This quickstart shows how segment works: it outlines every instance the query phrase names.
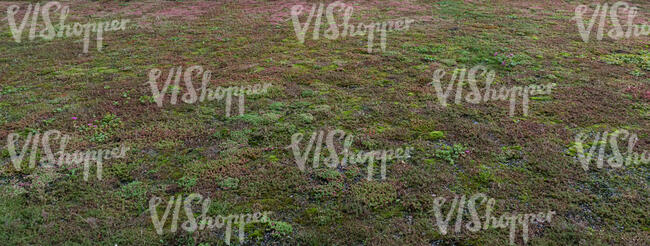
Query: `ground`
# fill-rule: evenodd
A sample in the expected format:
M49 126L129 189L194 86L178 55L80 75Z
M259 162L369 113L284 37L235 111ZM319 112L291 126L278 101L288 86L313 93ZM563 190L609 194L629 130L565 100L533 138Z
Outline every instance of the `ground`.
M416 20L408 30L388 33L386 51L366 51L366 36L313 40L309 29L304 43L299 42L291 21L290 8L299 3L309 9L314 1L78 1L70 2L70 22L84 23L118 19L131 19L126 30L105 32L102 51L98 51L92 39L88 53L82 53L83 40L76 37L27 40L28 25L20 43L14 41L8 24L6 8L15 3L26 9L26 2L0 2L0 138L5 145L9 133L43 132L54 129L71 136L69 150L107 149L125 145L132 147L125 158L105 161L102 179L83 180L82 167L14 169L6 147L0 153L0 241L5 245L224 245L224 230L182 231L157 235L148 209L150 198L199 193L213 200L209 214L220 215L272 210L272 222L247 225L244 245L507 245L508 229L493 229L442 234L438 229L432 207L435 198L482 193L497 200L496 213L556 211L552 222L531 225L529 245L650 245L650 165L583 170L571 148L577 134L624 128L639 135L636 151L649 150L650 96L650 44L648 36L617 40L610 39L583 41L573 18L576 6L593 1L469 0L426 1L422 0L349 1L354 7L353 22L369 23L407 17ZM365 168L298 168L289 146L292 134L338 129L355 135L354 149L365 151L413 146L412 158L389 163L386 179L365 180ZM480 63L496 71L496 84L507 87L554 83L558 85L550 95L531 99L529 114L509 116L508 101L441 105L430 82L435 69L469 68ZM170 68L199 65L212 71L212 87L271 83L268 93L246 98L246 115L226 118L223 100L157 106L147 83L149 70L159 68L165 77ZM638 0L628 2L640 8L637 23L650 23L650 2ZM455 145L462 154L446 154L454 149ZM234 235L231 244L241 243ZM519 235L514 243L524 244Z

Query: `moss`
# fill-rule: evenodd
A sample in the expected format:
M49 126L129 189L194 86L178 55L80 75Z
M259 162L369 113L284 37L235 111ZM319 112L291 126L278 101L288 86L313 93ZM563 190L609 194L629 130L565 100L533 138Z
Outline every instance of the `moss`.
M231 131L230 134L230 138L234 141L238 143L241 143L248 142L248 140L252 131L251 129L242 129L244 130L236 131Z
M312 90L304 90L301 92L301 96L304 97L312 97L317 95L318 93Z
M265 122L276 122L283 116L280 114L278 114L270 112L265 114L261 117L263 117Z
M396 190L394 186L386 182L372 181L367 182L361 182L356 184L352 186L350 192L353 200L359 203L372 209L378 209L386 207L393 203L397 199L397 195Z
M326 201L339 197L343 192L344 187L343 183L339 182L331 182L324 185L318 185L314 187L312 191L312 195L316 200L321 201Z
M279 158L275 155L269 155L268 158L269 161L273 163L277 163L279 160Z
M267 122L267 119L257 114L245 114L243 115L239 115L234 117L233 116L231 120L240 120L247 123L254 125L259 125L264 123Z
M650 51L643 51L636 54L610 54L601 56L600 60L608 64L616 65L631 64L637 66L642 69L650 71Z
M331 110L331 106L327 105L318 105L314 107L314 111L317 112L330 112Z
M301 64L292 64L292 67L294 71L298 72L305 73L309 72L310 68L309 66Z
M154 144L154 147L158 149L167 150L175 149L178 146L182 145L182 143L181 141L168 139L164 139L160 141L159 141Z
M343 214L340 213L340 211L324 208L322 209L319 207L314 206L314 207L307 208L304 212L304 223L310 223L315 224L320 226L324 226L333 225L337 223L340 223L343 218Z
M294 109L298 109L305 108L309 107L312 103L311 102L303 101L296 101L298 102L294 102L290 107Z
M312 114L308 113L303 113L298 115L298 119L303 123L304 123L308 124L313 122L314 120L314 116Z
M549 101L553 99L551 96L537 96L535 97L530 97L531 100L538 101Z
M112 176L117 178L121 181L124 182L128 182L133 181L133 177L131 173L134 169L135 168L130 166L126 163L124 162L118 162L120 163L115 163L105 168L107 176Z
M331 181L339 179L342 177L341 173L340 173L335 169L327 168L323 168L321 169L316 169L314 172L318 178L319 178L326 181Z
M6 147L0 151L0 240L5 245L60 244L65 241L83 245L223 245L223 231L184 232L157 235L147 217L148 199L154 196L167 197L195 192L212 199L208 214L213 216L258 211L272 211L295 229L284 237L266 224L246 225L251 245L503 245L508 243L508 230L495 230L485 233L440 234L429 213L435 196L484 192L506 206L497 213L558 210L557 221L531 225L529 245L622 244L632 242L643 244L648 227L643 213L649 209L643 192L647 182L647 165L584 172L573 156L562 153L580 128L596 133L614 128L635 127L640 139L637 148L640 153L649 134L645 129L650 113L644 94L648 83L647 56L650 46L639 37L627 40L582 42L576 32L563 32L572 17L555 5L535 2L542 8L530 8L531 1L521 2L513 9L505 0L488 4L457 0L401 2L399 7L375 8L361 0L350 23L372 23L396 14L416 20L408 31L389 32L386 51L365 53L366 37L312 40L309 29L303 45L295 39L291 22L269 23L267 11L247 11L251 8L273 10L283 1L260 1L252 6L229 4L212 8L204 2L184 1L177 7L189 10L188 16L168 18L160 25L141 23L151 31L130 30L106 33L104 52L94 50L92 39L90 54L80 54L81 40L74 38L13 42L9 30L2 31L9 41L1 44L3 80L0 84L0 123L3 137L12 132L57 129L73 137L66 150L99 149L115 145L141 146L125 159L106 160L103 181L83 182L82 169L55 169L61 176L41 177L40 168L13 170ZM528 117L511 119L507 114L508 101L440 107L433 88L425 86L443 62L461 68L482 64L501 71L493 85L509 87L530 84L562 83L562 93L530 99L534 110ZM420 154L404 162L389 162L387 180L366 183L366 166L298 170L292 151L285 149L294 133L336 128L354 131L355 146L366 151L413 145ZM159 68L163 73L157 84L161 87L170 68L197 64L213 72L210 87L272 82L273 86L263 95L246 97L246 116L223 117L224 102L179 103L158 108L146 83L150 69ZM71 3L71 10L94 16L94 5ZM455 142L473 151L466 159L452 150ZM166 8L157 2L141 10L145 16ZM246 29L236 17L242 11L249 14ZM187 91L183 82L165 92L167 99L172 91ZM438 18L446 19L440 28L426 28ZM44 180L36 188L30 187L36 175ZM119 7L133 8L134 1L121 1ZM634 1L639 9L648 9L645 1ZM201 76L191 77L197 90ZM433 156L442 144L446 153ZM521 227L517 228L517 242L521 242ZM51 141L54 152L58 150L57 141ZM99 127L81 128L89 122ZM453 68L447 68L447 84ZM605 128L590 128L600 122ZM157 211L162 215L165 203ZM72 115L83 120L71 121Z
M121 187L119 191L116 192L118 196L119 196L126 201L126 205L130 208L138 212L142 212L149 206L146 203L147 196L146 195L148 190L150 190L147 185L140 181L135 181L125 185Z
M457 64L456 60L452 59L440 59L440 62L446 65L447 66L455 66ZM430 59L433 60L435 59Z
M428 139L433 141L441 139L443 139L445 136L443 131L430 131L428 135Z
M279 111L283 110L283 109L285 106L285 104L281 102L274 102L269 105L269 108L272 110Z

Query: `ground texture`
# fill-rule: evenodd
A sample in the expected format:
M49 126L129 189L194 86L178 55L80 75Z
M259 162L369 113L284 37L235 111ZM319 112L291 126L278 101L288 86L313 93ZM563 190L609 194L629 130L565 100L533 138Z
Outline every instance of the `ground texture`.
M224 230L156 234L148 209L152 196L167 198L180 194L198 193L212 198L211 215L273 210L273 223L247 225L245 245L507 245L508 229L440 234L432 210L435 197L482 193L497 200L496 212L518 211L522 213L554 210L557 214L551 223L531 224L529 245L650 245L649 165L583 170L571 149L576 134L611 129L627 129L639 135L636 151L649 150L650 48L648 36L615 41L608 38L583 42L573 19L575 6L591 1L527 0L498 1L464 0L431 1L417 0L354 1L354 21L366 23L406 17L416 20L408 30L389 33L386 51L367 53L365 37L297 41L290 17L290 6L303 3L308 9L314 1L249 1L71 1L69 22L85 23L111 19L132 19L127 31L105 32L103 50L99 53L92 42L88 54L82 54L82 39L72 38L15 42L8 27L6 8L14 3L26 8L27 2L0 2L0 138L4 142L9 133L43 132L54 128L72 137L67 149L104 149L126 144L132 148L125 158L105 162L102 181L93 176L84 182L80 167L15 169L5 147L0 156L0 245L224 245ZM366 181L364 167L299 170L288 147L293 133L340 129L355 135L354 147L358 151L413 146L412 159L389 164L386 180ZM508 116L508 101L441 106L430 83L434 70L470 67L481 63L496 71L499 86L557 83L552 95L531 99L529 116ZM213 86L273 83L267 94L246 99L246 115L227 118L223 101L157 106L146 83L149 70L200 65L212 71ZM641 8L637 22L648 23L650 3L639 0L628 2ZM455 145L462 154L446 155L440 151ZM518 235L515 244L524 244ZM241 243L233 236L232 245Z

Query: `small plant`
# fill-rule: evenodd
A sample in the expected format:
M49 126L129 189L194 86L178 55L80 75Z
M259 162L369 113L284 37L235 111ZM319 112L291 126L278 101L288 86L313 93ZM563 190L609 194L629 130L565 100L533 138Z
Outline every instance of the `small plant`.
M272 222L268 222L271 230L272 230L272 235L275 237L282 237L291 234L293 231L293 227L288 223L280 221L270 221Z
M150 104L155 102L154 98L152 96L148 96L144 95L146 96L141 96L139 99L140 103L145 104Z
M587 151L592 148L592 142L586 142L582 143L576 142L571 142L566 152L569 156L573 156L576 157L582 155L583 155L587 158L591 158L591 154ZM602 146L606 144L606 141L601 140L596 143L597 146ZM578 145L582 145L582 151L578 151Z
M92 142L99 143L104 143L110 138L105 133L101 132L97 132L91 136L89 140Z
M103 128L107 127L112 128L117 127L122 123L120 118L119 118L115 115L111 113L107 113L102 119L100 123L100 126Z
M172 94L177 93L181 91L181 90L180 86L172 85L169 86L169 91L168 91L170 95L174 95Z
M301 93L301 96L304 97L311 97L316 95L318 93L308 89L307 90L303 90Z
M123 186L122 186L120 191L117 191L119 195L126 199L143 197L146 193L147 190L145 186L142 182L138 181L135 181Z
M273 163L275 163L279 161L280 159L275 155L269 155L268 158L269 161Z
M514 146L505 146L501 148L503 153L502 157L503 155L504 160L513 160L522 159L523 149L521 146L517 145Z
M482 165L478 168L480 169L478 177L478 181L484 184L487 184L495 179L494 175L490 172L490 170L487 166L483 165Z
M344 187L343 183L339 182L329 182L329 183L315 187L312 194L315 199L321 201L326 201L331 200L334 198L338 197L338 195L342 193L344 189Z
M373 209L378 209L383 208L393 203L397 198L397 192L395 186L388 183L382 182L362 182L352 186L350 190L352 197L359 205Z
M188 189L196 185L198 179L196 178L191 178L184 176L177 182L178 185L183 188Z
M429 132L428 137L429 140L435 140L433 141L444 138L445 136L443 131L431 131L433 132Z
M18 92L25 91L28 89L25 87L14 87L10 85L6 85L8 86L4 86L1 90L0 88L0 95L5 95Z
M231 119L234 120L241 120L247 123L254 125L258 125L262 124L266 122L266 119L263 117L257 114L244 114L242 115L236 116Z
M440 159L448 161L451 165L455 164L455 160L465 153L466 149L460 144L454 144L453 146L449 146L445 145L441 147L442 148L435 151L435 156Z
M511 53L509 54L495 52L492 58L490 59L493 64L505 67L513 67L519 65L524 65L528 64L531 57L530 57L526 55L516 55Z
M268 122L277 122L282 116L282 115L270 112L263 115L261 116Z
M427 45L425 46L415 46L411 47L411 50L418 53L423 54L434 54L439 53L439 52L444 50L446 46L442 45Z
M218 185L223 188L226 189L235 189L237 188L239 183L239 179L235 178L231 178L229 177L224 179L222 178L218 178Z
M118 163L108 166L108 171L107 171L110 175L115 177L119 179L120 181L124 182L128 182L133 180L133 175L131 175L131 173L132 169L125 163Z
M312 114L308 113L301 113L303 114L299 114L298 117L299 118L301 122L305 123L309 123L313 122L314 118L314 116Z
M630 70L630 74L634 76L639 77L643 76L647 73L640 71L642 70L636 69L631 71Z
M50 118L52 119L43 120L43 122L46 126L49 125L54 122L55 119L54 118Z
M271 110L280 111L285 107L284 103L280 102L275 102L271 104L269 105L271 106L269 106Z
M642 69L650 72L650 52L644 51L637 54L621 54L617 53L613 54L609 54L601 57L600 60L608 64L613 65L633 64Z
M324 168L320 169L317 169L314 171L317 177L323 180L328 181L336 180L340 178L341 178L342 175L336 170L329 168Z
M89 137L89 141L97 143L104 143L109 140L113 133L114 129L122 125L121 119L112 113L107 113L99 122L94 121L85 125L82 125L77 129L82 132L90 132L93 134ZM77 120L77 118L75 117L72 119Z
M423 61L432 62L434 62L438 60L434 57L430 55L424 55L422 58Z

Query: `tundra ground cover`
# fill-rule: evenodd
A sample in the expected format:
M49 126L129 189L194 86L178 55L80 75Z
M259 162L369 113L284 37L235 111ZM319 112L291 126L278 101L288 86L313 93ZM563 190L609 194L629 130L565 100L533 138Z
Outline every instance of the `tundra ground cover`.
M71 137L66 150L112 149L124 145L131 149L123 157L104 162L102 179L83 180L82 168L14 168L7 148L0 151L0 241L4 245L225 245L223 230L179 231L157 235L148 208L151 197L176 197L197 193L212 200L207 214L211 216L272 211L269 222L245 225L245 245L503 245L509 242L508 230L493 228L472 232L465 230L442 235L432 211L436 198L483 193L497 201L494 213L554 211L552 223L530 223L528 245L650 245L650 165L583 170L574 149L576 135L601 133L613 129L626 129L638 135L635 151L649 150L650 96L649 36L584 41L576 26L574 8L592 1L476 0L420 0L352 1L354 23L375 23L398 18L414 19L408 30L388 33L385 51L368 53L366 38L353 37L313 40L308 31L303 43L297 38L291 19L291 6L302 3L308 9L319 1L82 1L64 2L70 6L69 22L92 23L118 19L131 19L124 30L104 33L102 52L92 48L84 54L82 38L71 36L15 42L8 24L6 9L15 4L26 10L28 2L0 2L0 139L3 147L10 133L19 133L23 139L31 133L57 130ZM387 165L387 179L367 180L364 167L299 169L289 149L292 134L337 130L354 135L353 152L412 147L410 158ZM212 71L210 88L271 84L266 93L246 98L246 114L225 117L226 104L216 100L158 106L147 82L150 70L197 66ZM509 102L500 100L458 104L442 106L431 83L435 70L451 71L481 64L496 72L494 86L511 88L556 83L551 94L531 97L529 114L509 116ZM638 24L648 23L650 4L646 1L628 1L639 8ZM242 243L234 236L230 244ZM159 205L161 215L167 203ZM520 236L514 243L524 244Z

